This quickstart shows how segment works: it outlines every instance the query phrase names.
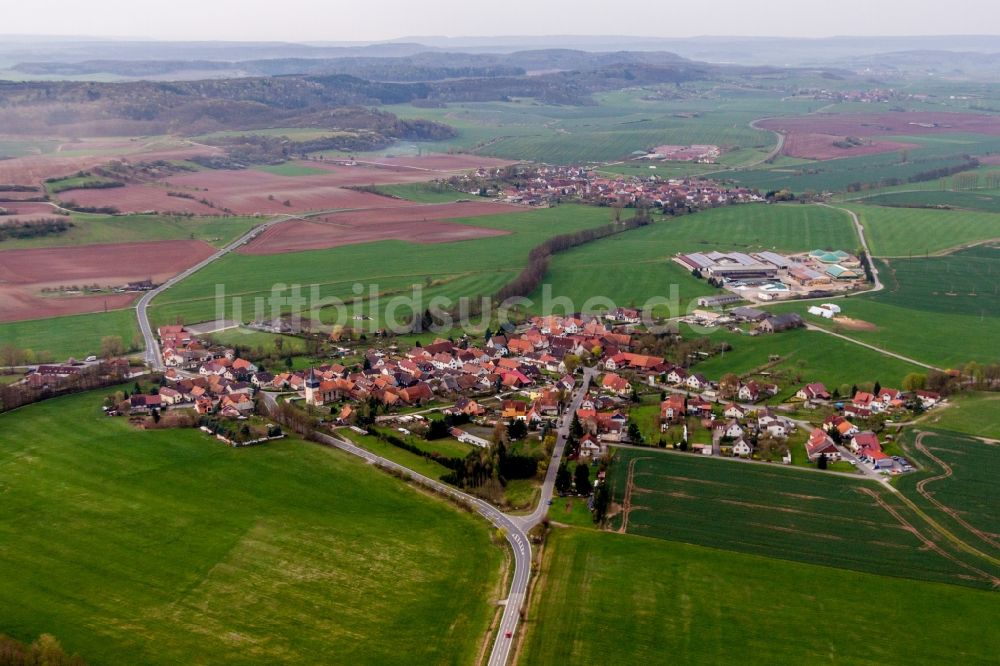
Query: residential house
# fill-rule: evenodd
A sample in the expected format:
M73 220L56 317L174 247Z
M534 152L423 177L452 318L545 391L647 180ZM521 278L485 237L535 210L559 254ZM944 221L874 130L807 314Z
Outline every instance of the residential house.
M840 453L830 436L821 428L815 428L810 435L809 440L804 444L809 461L815 461L825 454L828 461L834 461L840 459Z

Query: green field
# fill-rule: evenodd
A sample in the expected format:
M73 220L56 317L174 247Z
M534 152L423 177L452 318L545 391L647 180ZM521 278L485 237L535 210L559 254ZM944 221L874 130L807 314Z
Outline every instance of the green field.
M878 195L864 199L865 203L876 205L898 207L932 207L936 206L967 210L1000 213L1000 196L972 191L938 191L927 190L911 192L900 192Z
M879 257L916 257L954 249L962 245L1000 238L1000 215L979 212L850 205L850 209L857 213L863 225L873 255Z
M922 426L996 439L1000 439L1000 393L963 393L949 397L948 404L945 408L932 410L921 422Z
M671 285L678 285L681 302L682 314L686 313L691 300L698 296L718 292L704 281L693 278L687 270L671 260L678 252L749 251L769 249L780 251L805 251L818 248L841 248L852 252L859 243L847 215L839 211L819 206L747 204L722 207L682 217L654 216L655 224L630 232L590 243L553 256L545 280L554 296L570 297L576 309L581 309L588 298L598 296L610 299L620 306L633 304L640 306L650 297L669 297ZM531 297L539 303L543 294L541 289Z
M958 367L970 361L985 363L995 362L998 356L991 342L1000 338L1000 318L971 312L963 314L938 312L927 309L918 310L895 303L889 295L883 293L881 298L861 297L838 301L845 316L874 324L877 330L860 330L850 329L821 318L806 314L804 318L808 323L824 327L885 350L901 354L913 359L945 368ZM773 310L802 312L802 304L782 304Z
M816 381L825 383L831 390L844 384L856 384L879 381L886 386L898 386L907 373L924 371L919 367L823 333L801 329L773 335L749 336L716 330L710 334L712 340L719 342L725 341L732 345L732 350L698 363L694 370L716 380L726 373L744 374L759 368L768 374L755 376L760 381L777 383L782 390L778 398L788 398L805 383ZM769 361L773 354L782 359L776 363ZM801 304L798 311L804 311L806 306Z
M995 593L827 568L644 538L569 528L550 533L542 567L542 580L533 595L522 662L530 664L567 663L648 664L669 662L708 664L867 664L992 663L1000 648L1000 634L994 620L1000 609L1000 599ZM844 628L856 619L863 625L857 632ZM863 636L879 636L879 640L866 640Z
M17 638L30 641L42 633L55 633L68 652L77 652L91 663L331 663L374 664L397 662L402 654L415 663L466 664L474 662L494 611L502 553L492 545L485 523L335 450L290 438L247 449L231 449L196 430L142 431L100 413L101 394L89 393L47 402L0 417L4 437L0 452L0 568L0 628Z
M210 338L217 343L223 345L248 347L255 350L260 348L266 353L270 353L276 349L274 341L281 339L282 354L301 354L305 352L305 342L302 338L239 327L210 334Z
M69 218L74 226L61 234L34 238L5 240L0 245L0 250L87 245L96 244L195 239L204 241L216 247L222 247L263 222L263 218L245 217L185 217L150 215L135 215L107 216L84 214L74 214Z
M950 314L1000 317L1000 246L980 245L939 257L887 260L880 262L880 274L887 289L869 296L872 301L889 303L910 309Z
M798 193L809 192L837 192L846 190L853 185L872 185L895 179L895 182L906 183L907 179L939 169L958 167L968 162L967 155L971 152L982 154L1000 149L1000 138L982 135L954 134L943 134L931 136L891 136L892 141L916 144L920 147L909 150L837 159L798 165L761 168L731 173L730 177L740 184L765 190L786 188Z
M101 349L101 337L106 336L120 336L127 349L138 350L141 344L135 310L130 308L99 313L65 316L45 319L0 323L0 346L8 344L20 349L29 349L37 353L48 352L56 360L62 361L71 356L80 359L92 354L99 354Z
M563 164L617 161L661 144L715 144L729 151L722 160L733 166L752 163L765 157L776 141L772 133L751 128L748 123L763 116L802 113L818 106L816 102L783 99L779 94L717 89L701 97L693 95L683 99L655 99L647 87L595 95L597 105L581 106L546 105L532 100L515 100L504 102L450 104L443 108L428 108L399 105L384 107L402 118L423 118L445 123L455 128L459 134L456 138L428 144L434 150L460 149L478 154L514 159Z
M959 550L935 532L879 483L780 466L708 459L691 454L622 450L617 454L610 483L616 503L624 500L630 465L635 464L631 512L627 516L627 533L890 576L988 587L1000 569ZM924 541L908 529L910 525L954 560L927 548ZM624 524L624 515L616 516L615 527ZM896 512L908 525L903 525L886 507Z
M96 185L102 185L116 182L111 179L98 176L85 175L83 176L74 176L55 180L45 183L46 190L51 194L57 194L61 192L74 189L92 187Z
M380 438L370 435L362 435L352 430L345 428L338 431L340 435L350 440L356 444L382 457L404 466L425 476L437 480L451 473L450 469L439 463L393 445Z
M282 164L259 166L254 169L276 175L291 177L296 177L318 175L323 175L330 172L301 162L290 162Z
M901 477L896 485L925 511L969 545L991 556L1000 558L1000 516L996 510L1000 502L1000 492L996 483L996 470L1000 462L1000 447L954 432L926 432L920 440L920 446L916 445L914 436L907 436L906 453L924 468L918 473Z
M380 185L376 187L377 191L387 195L421 203L447 203L462 199L471 199L470 195L433 183L408 183L404 184L396 184Z
M157 322L173 321L179 316L188 322L216 319L215 299L216 285L224 285L228 295L237 294L243 312L233 312L231 302L227 303L228 317L247 321L254 318L254 297L270 296L272 285L304 284L304 295L309 296L309 285L317 284L321 298L336 297L348 302L355 296L354 283L376 286L381 297L381 305L366 303L364 307L380 321L389 296L401 293L412 295L414 284L422 289L424 308L434 295L457 299L462 296L491 295L513 277L527 261L530 250L551 236L610 223L613 215L609 209L566 205L553 208L450 221L455 224L467 224L510 231L508 235L442 244L423 244L398 241L383 241L322 250L267 256L229 254L163 294L155 301L152 315ZM411 310L409 304L403 304L395 313L403 319ZM330 308L322 314L325 319L334 315Z

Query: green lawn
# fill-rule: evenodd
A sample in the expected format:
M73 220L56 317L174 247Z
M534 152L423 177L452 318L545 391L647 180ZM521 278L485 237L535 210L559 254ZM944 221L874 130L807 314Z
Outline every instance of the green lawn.
M346 428L338 431L339 434L360 446L384 458L405 466L430 478L438 480L452 472L448 468L437 462L395 446L377 437L369 435L362 435Z
M850 209L854 210L862 221L873 255L891 257L918 257L956 248L965 244L1000 238L1000 214L980 212L851 205Z
M105 336L120 336L127 349L134 350L141 348L141 344L135 310L129 308L99 313L66 316L44 319L0 323L0 346L10 344L21 349L30 349L36 353L48 352L57 360L64 360L71 356L80 359L92 354L99 354L101 349L101 338Z
M474 662L492 614L502 556L483 522L335 450L293 439L233 450L196 430L140 431L100 413L101 394L89 393L43 403L0 417L4 437L0 452L0 568L0 628L23 641L54 632L68 652L78 652L91 663L397 663L403 654L415 663L467 664Z
M993 663L1000 648L1000 635L994 618L1000 613L1000 597L995 593L833 569L633 536L566 528L551 532L542 566L542 581L533 594L522 661L529 664L568 663L648 664L655 663L728 664L872 664ZM858 621L857 633L844 627Z
M680 314L687 313L695 297L718 292L704 281L693 278L687 270L671 260L678 252L741 251L769 250L794 252L822 248L838 248L853 252L858 242L847 215L839 211L819 206L748 204L723 207L683 217L654 216L655 223L643 228L590 243L553 256L545 281L554 296L572 299L573 311L602 308L600 301L593 301L594 308L584 308L589 298L601 297L621 306L633 305L641 307L648 299L656 297L671 299L671 288L676 285L679 298ZM544 286L531 296L537 303L541 303Z
M84 214L75 214L70 218L74 226L61 234L36 238L7 240L0 243L0 249L4 250L45 247L71 246L97 244L193 239L202 240L217 247L222 247L264 221L260 218L248 217L187 217L148 215L107 216Z
M615 502L623 502L630 465L634 464L635 489L626 528L629 533L808 563L892 576L983 587L988 587L1000 569L961 551L942 538L886 489L874 482L773 465L757 465L668 452L621 450L616 457L610 481ZM905 527L885 506L889 507L927 538L938 543L954 560L925 547L925 542ZM613 526L623 525L624 515L617 516Z
M288 335L283 335L241 327L210 334L210 338L219 344L230 346L237 346L248 347L255 350L262 349L264 353L272 353L277 349L276 340L280 339L282 354L303 354L306 348L304 339Z

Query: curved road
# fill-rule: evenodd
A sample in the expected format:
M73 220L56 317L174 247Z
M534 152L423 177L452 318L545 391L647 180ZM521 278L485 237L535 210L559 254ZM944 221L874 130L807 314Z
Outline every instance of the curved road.
M531 548L528 532L545 518L554 490L555 478L565 447L573 415L579 407L597 370L586 367L582 384L575 389L570 405L564 413L562 421L557 431L557 442L541 490L538 504L532 513L524 516L506 514L491 504L446 484L429 478L404 466L377 455L346 440L329 434L316 433L316 437L323 443L359 457L381 468L398 473L414 481L472 509L503 532L513 551L515 566L513 577L501 620L488 662L489 666L505 666L509 661L515 633L526 598L531 575ZM273 405L274 397L265 393L265 399Z
M205 259L170 278L154 289L144 293L135 306L139 325L144 339L145 347L145 361L153 371L161 371L165 369L162 359L159 343L148 317L148 307L153 299L167 289L183 280L242 245L246 243L276 224L295 219L302 219L306 216L289 215L273 219L255 227L239 238Z

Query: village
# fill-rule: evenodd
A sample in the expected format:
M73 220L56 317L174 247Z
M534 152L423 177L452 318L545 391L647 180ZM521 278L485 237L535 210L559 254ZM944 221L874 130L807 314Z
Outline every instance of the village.
M521 166L494 170L480 169L473 173L452 178L447 182L451 187L475 196L495 197L507 203L535 206L548 206L571 201L603 206L632 206L647 205L669 213L684 212L738 203L762 202L766 199L754 190L744 187L726 187L712 180L694 177L664 179L654 174L644 177L622 175L614 177L600 175L592 169L574 166Z
M898 474L913 469L892 447L892 420L905 421L907 415L935 407L943 396L930 390L909 392L863 384L847 396L813 381L793 390L758 377L728 375L710 379L697 371L697 360L675 364L664 357L632 352L641 331L639 311L620 308L600 315L534 317L512 330L490 334L478 346L469 339L442 339L409 348L358 346L357 355L298 369L265 371L229 347L213 344L178 324L157 329L167 370L144 389L106 401L108 415L127 415L137 423L198 426L234 446L265 442L282 433L270 419L278 403L311 416L319 427L363 433L376 426L424 442L432 436L468 445L468 450L487 449L501 440L543 443L566 411L585 367L596 377L574 413L567 458L591 463L607 458L610 446L655 446L696 454L869 473ZM763 333L782 330L784 320L802 321L797 315L770 315L758 320L751 308L735 308L732 315ZM57 385L68 369L41 365L23 381Z

